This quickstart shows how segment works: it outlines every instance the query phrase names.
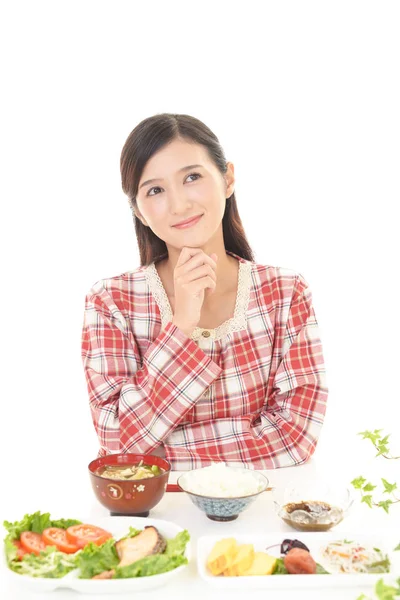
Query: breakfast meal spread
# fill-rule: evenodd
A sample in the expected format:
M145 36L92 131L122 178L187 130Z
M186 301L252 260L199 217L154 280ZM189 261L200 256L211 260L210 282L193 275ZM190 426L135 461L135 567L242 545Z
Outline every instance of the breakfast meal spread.
M150 586L158 579L151 576L164 574L163 578L176 575L188 563L190 556L189 534L187 530L166 521L136 517L126 532L124 520L120 521L120 532L115 533L118 521L113 517L101 522L102 526L70 519L51 519L50 514L38 512L25 515L21 521L3 523L8 533L4 541L5 556L8 568L18 575L24 575L23 581L37 582L41 579L64 579L58 584L85 592L90 590L85 586L103 587L111 585L114 591L124 591L119 586L141 589L140 585ZM361 536L359 540L336 539L330 534L305 533L300 536L307 542L273 533L264 532L253 535L203 536L198 541L197 565L200 576L210 584L222 587L260 586L275 589L303 580L306 586L314 580L292 579L293 575L327 575L331 577L321 579L317 585L328 586L335 582L335 576L343 574L378 574L391 573L396 567L397 553L391 550L400 550L400 544L395 548L380 538ZM232 518L229 503L248 502L250 495L259 495L260 485L263 491L268 483L267 479L249 469L237 469L218 463L207 467L190 471L179 477L178 486L182 489L181 478L185 479L185 486L193 491L196 503L207 515L216 504L224 512L219 520ZM162 482L162 494L166 485L161 479L168 476L169 471L156 465L145 464L137 458L122 465L102 465L92 470L96 476L95 485L104 486L104 478L113 480L109 486L133 486L124 498L128 502L136 502L144 495L141 488ZM293 501L280 504L279 508L285 513L277 513L292 527L312 531L326 530L343 518L344 511L323 500L297 500L298 496ZM107 580L121 580L116 584L100 583ZM197 503L206 501L211 505L203 506ZM288 580L274 576L291 576ZM238 505L235 514L244 508Z

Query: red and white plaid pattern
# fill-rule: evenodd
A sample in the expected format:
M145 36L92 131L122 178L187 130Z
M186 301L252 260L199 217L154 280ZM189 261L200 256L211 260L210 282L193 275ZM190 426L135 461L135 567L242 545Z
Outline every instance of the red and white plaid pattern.
M251 284L246 329L231 332L221 339L213 339L204 349L169 321L162 331L160 311L146 280L144 267L96 283L86 297L82 342L82 355L93 421L100 443L99 455L121 452L150 453L163 443L167 458L175 469L182 470L204 466L216 461L267 469L296 465L307 461L314 452L325 414L328 391L326 386L323 353L309 287L302 275L291 270L251 263ZM240 261L249 262L233 254Z

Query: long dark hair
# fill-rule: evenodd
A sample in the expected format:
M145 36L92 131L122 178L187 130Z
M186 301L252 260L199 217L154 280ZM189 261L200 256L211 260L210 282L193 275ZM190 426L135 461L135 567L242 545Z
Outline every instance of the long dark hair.
M161 113L142 120L129 135L122 150L120 163L122 184L122 189L127 196L132 210L140 255L141 266L146 266L162 257L168 254L166 243L136 217L134 210L137 206L136 199L139 182L147 161L159 150L175 139L180 138L203 145L206 149L211 159L223 175L227 170L225 155L217 137L203 122L191 116L184 114ZM247 260L254 261L253 252L247 240L237 207L234 192L226 201L226 206L222 221L225 249Z

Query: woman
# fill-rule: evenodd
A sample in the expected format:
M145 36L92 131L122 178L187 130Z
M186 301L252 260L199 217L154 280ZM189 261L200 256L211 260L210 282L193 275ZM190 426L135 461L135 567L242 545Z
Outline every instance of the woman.
M121 154L122 187L131 204L142 265L132 271L95 283L86 298L82 345L82 355L93 420L101 446L99 455L121 452L164 454L175 469L184 470L222 461L259 468L275 468L295 465L307 461L314 452L325 414L327 395L323 356L310 290L303 276L291 270L255 263L241 223L234 193L234 166L226 160L217 138L201 121L187 115L161 114L143 120L129 135Z

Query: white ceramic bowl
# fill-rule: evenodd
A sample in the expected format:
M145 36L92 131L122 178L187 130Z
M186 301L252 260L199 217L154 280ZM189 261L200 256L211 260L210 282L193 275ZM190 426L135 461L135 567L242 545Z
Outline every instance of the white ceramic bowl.
M177 482L180 488L188 495L191 500L200 510L204 512L209 519L217 521L231 521L237 518L239 514L245 510L258 496L268 488L269 482L267 478L259 472L244 468L226 467L232 473L232 482L239 473L242 480L243 476L251 478L251 483L255 484L252 492L248 493L238 492L228 496L217 492L214 494L204 492L202 486L199 485L199 491L196 491L196 477L203 479L204 472L209 467L205 467L187 472L180 476Z

